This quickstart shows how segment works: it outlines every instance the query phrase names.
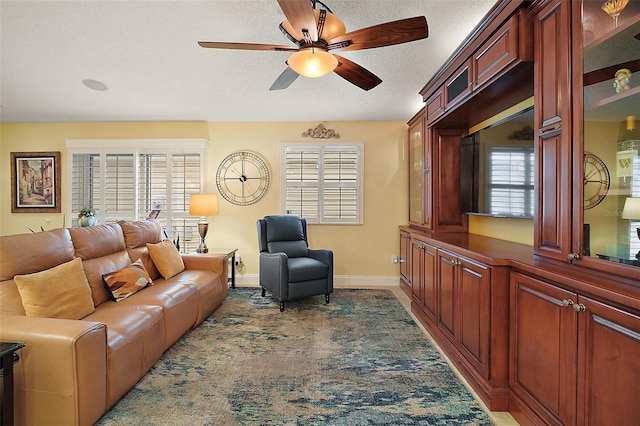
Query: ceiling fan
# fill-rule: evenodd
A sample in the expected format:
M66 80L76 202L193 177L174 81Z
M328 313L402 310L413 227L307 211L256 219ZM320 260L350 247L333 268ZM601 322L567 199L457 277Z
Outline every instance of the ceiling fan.
M403 19L376 25L347 33L344 23L320 0L277 0L286 18L279 26L286 38L293 43L295 47L283 45L250 43L198 41L199 46L206 48L279 51L293 52L287 62L287 67L274 82L269 90L280 90L288 87L301 75L309 77L320 77L332 71L351 83L367 91L383 82L380 78L361 66L343 57L329 52L336 50L358 50L382 47L428 38L428 28L425 16Z

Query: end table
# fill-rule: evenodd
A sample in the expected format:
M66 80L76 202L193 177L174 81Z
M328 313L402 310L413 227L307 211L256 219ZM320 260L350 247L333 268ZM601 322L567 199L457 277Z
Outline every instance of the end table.
M231 265L230 268L230 273L231 287L235 289L236 266L235 264L236 252L239 250L235 248L209 248L208 254L226 255Z
M1 400L1 417L0 415L1 424L9 426L13 425L14 415L14 394L13 365L19 358L15 352L24 347L27 343L7 342L0 342L0 364L2 379L2 385L0 398Z

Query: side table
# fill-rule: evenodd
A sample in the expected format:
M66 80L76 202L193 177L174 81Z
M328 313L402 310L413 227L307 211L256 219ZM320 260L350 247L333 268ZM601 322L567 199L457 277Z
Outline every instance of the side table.
M0 423L4 426L9 426L13 425L14 415L14 390L13 365L19 358L15 352L25 346L27 343L5 342L0 342L0 364L2 379L2 387L0 391L1 406Z
M230 264L230 268L231 274L230 275L231 283L231 287L235 289L235 282L236 272L235 263L236 253L239 249L231 248L209 248L208 253L211 254L222 255L226 255L229 260Z

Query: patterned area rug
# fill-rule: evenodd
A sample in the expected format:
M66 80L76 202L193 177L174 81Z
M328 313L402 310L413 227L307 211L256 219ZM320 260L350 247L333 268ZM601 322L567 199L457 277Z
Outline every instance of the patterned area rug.
M284 312L280 314L276 301L268 295L262 299L259 289L232 289L223 305L198 328L188 333L169 349L146 376L96 424L103 426L118 425L454 425L492 425L491 420L415 323L390 290L336 290L328 306L320 296L287 303Z

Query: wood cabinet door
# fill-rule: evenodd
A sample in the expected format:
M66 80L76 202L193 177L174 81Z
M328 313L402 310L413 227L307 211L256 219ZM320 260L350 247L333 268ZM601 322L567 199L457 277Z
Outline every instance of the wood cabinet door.
M458 310L456 305L457 261L457 256L444 251L438 251L436 258L438 265L437 275L438 287L438 326L450 341L455 343L456 337L456 318Z
M482 376L487 380L489 372L488 360L489 356L489 329L491 321L489 310L490 305L489 298L491 278L491 270L486 266L459 257L458 261L459 277L458 295L460 308L459 347L467 359Z
M640 417L640 317L585 297L581 297L577 300L586 308L584 312L579 313L578 370L578 416L577 423L581 425L638 425Z
M575 425L576 398L577 314L569 304L575 302L577 298L575 294L540 280L518 273L511 273L510 358L510 386L512 391L525 405L522 409L528 408L550 425Z
M402 280L410 287L411 271L411 264L410 259L411 251L411 244L410 235L408 232L400 231L399 251L400 251L399 255L400 275Z
M414 225L421 226L424 224L424 177L425 171L424 154L423 150L425 129L423 116L419 115L413 121L409 123L408 138L408 145L409 153L408 157L409 187L409 223Z
M410 239L411 263L411 289L412 299L418 303L422 300L423 288L423 277L424 277L422 268L423 260L423 242L416 239Z
M425 243L423 253L423 295L422 304L423 310L435 323L437 316L437 289L436 274L437 264L436 262L437 248Z
M571 50L570 27L571 20L570 1L556 0L549 3L536 14L534 21L534 54L535 58L534 77L535 109L535 126L537 134L537 168L536 203L537 219L534 225L535 250L538 254L567 262L571 248L571 239L572 219L571 214L572 195L571 108L571 87L570 58Z

